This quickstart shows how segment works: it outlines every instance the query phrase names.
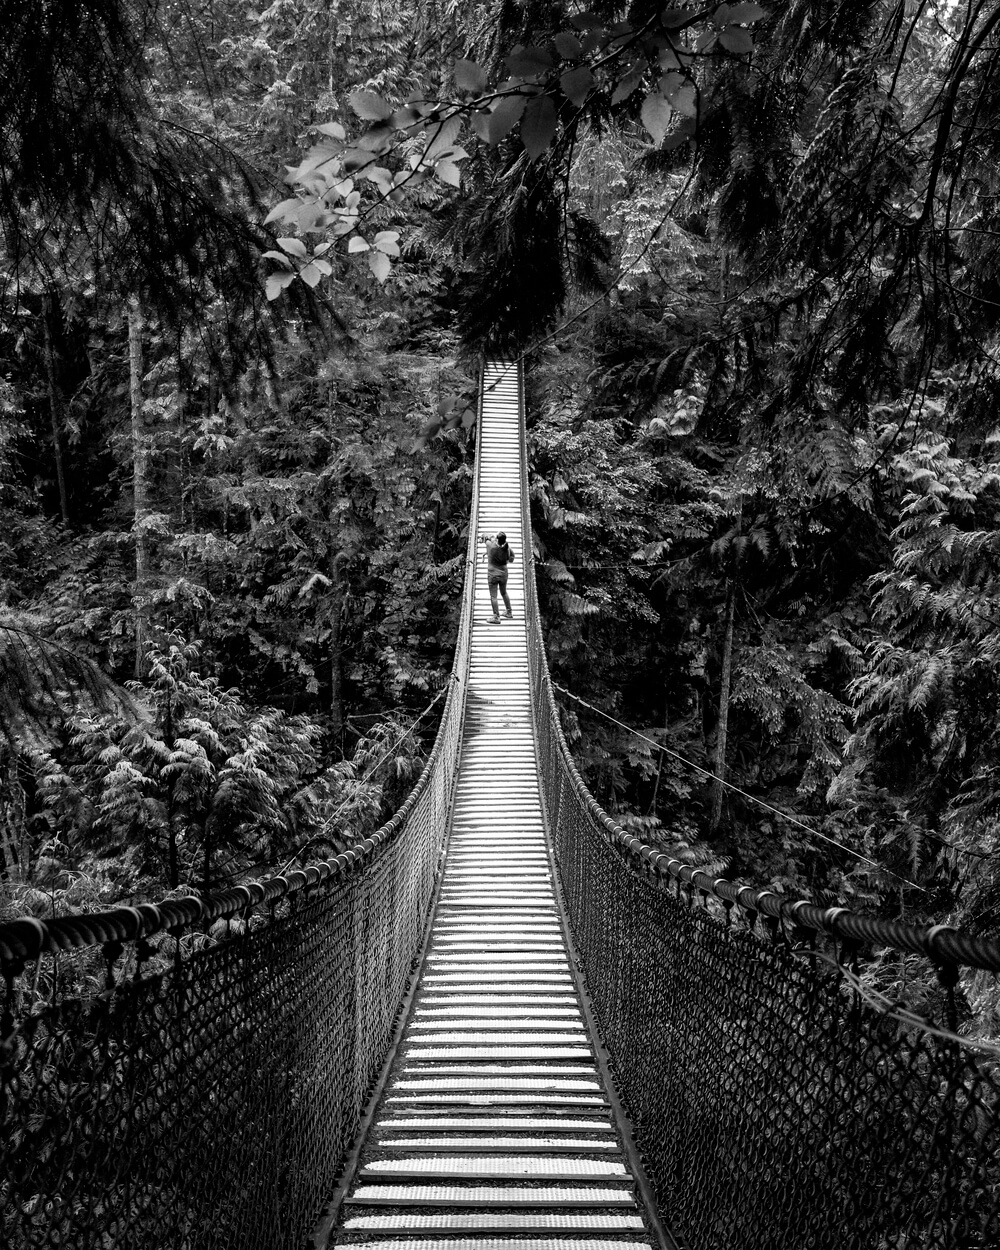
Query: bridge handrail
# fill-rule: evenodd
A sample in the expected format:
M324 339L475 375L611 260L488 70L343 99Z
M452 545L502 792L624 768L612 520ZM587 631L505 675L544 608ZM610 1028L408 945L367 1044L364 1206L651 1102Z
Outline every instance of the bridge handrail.
M1000 940L973 936L946 924L920 925L862 914L846 907L821 907L813 903L708 874L652 846L624 830L600 806L587 787L576 766L562 729L551 678L544 653L540 658L542 688L567 773L596 821L637 873L671 879L716 900L727 909L737 904L747 915L762 915L797 929L810 929L849 944L886 947L925 956L936 965L962 966L990 971L1000 971Z
M302 890L365 871L372 861L397 835L431 779L448 739L447 729L457 715L460 723L464 714L475 576L476 539L478 528L478 457L469 522L466 568L474 571L463 580L462 612L446 700L432 750L419 777L401 807L377 830L336 855L305 866L209 894L165 898L156 903L146 903L44 919L24 916L0 925L0 972L9 979L23 971L24 965L43 954L136 941L163 933L171 933L243 915L249 908L273 904Z
M846 907L821 907L811 902L712 875L646 843L624 829L603 810L582 779L565 738L544 645L534 577L526 577L526 618L529 636L528 651L535 697L542 704L537 714L549 717L565 770L591 814L611 843L637 873L664 881L671 880L716 901L727 910L736 905L749 916L763 916L796 930L811 930L848 944L888 947L925 956L948 976L947 968L958 966L1000 972L1000 939L973 936L946 924L921 925L867 915ZM522 492L522 523L526 550L532 539L528 490ZM526 456L525 417L522 395L522 457ZM526 463L521 468L526 485L528 480Z
M426 766L403 805L377 832L329 859L199 898L191 896L45 920L28 917L0 926L0 1246L184 1244L194 1250L241 1245L301 1245L317 1228L386 1056L422 945L441 865L464 728L474 591L479 464L477 456L460 624L441 723ZM196 927L215 922L205 940Z
M976 937L946 924L920 925L857 913L848 907L821 907L811 902L712 875L663 852L624 830L602 809L581 778L563 733L546 661L542 658L545 670L541 680L566 770L595 820L603 827L610 843L615 846L638 874L672 880L719 902L726 910L737 904L749 916L765 916L796 930L810 929L850 945L885 947L925 956L937 966L962 966L990 971L1000 971L1000 940Z
M464 700L464 682L453 671L439 728L425 767L401 807L378 830L332 857L305 866L209 894L165 898L157 903L142 903L87 913L80 912L44 920L26 916L0 925L0 969L13 970L43 954L132 941L240 916L249 908L272 904L301 890L363 871L384 846L396 836L430 780L445 743L444 728L455 713L455 700ZM460 653L461 641L456 648L456 660Z
M993 1246L1000 1223L1000 1056L997 1047L956 1036L960 965L991 970L1000 966L997 943L939 926L920 927L826 907L712 876L631 836L602 810L583 782L568 749L545 656L533 577L527 578L525 610L540 786L566 912L602 1042L662 1222L682 1247L749 1246L796 1250L805 1245L841 1250ZM874 977L892 988L871 994L853 970L865 944L892 948L873 962ZM898 1002L915 982L922 999L918 1010L949 1016L942 1028ZM912 970L910 951L927 957L944 989ZM989 1002L996 989L978 972L961 985ZM530 515L522 492L524 546L530 542Z

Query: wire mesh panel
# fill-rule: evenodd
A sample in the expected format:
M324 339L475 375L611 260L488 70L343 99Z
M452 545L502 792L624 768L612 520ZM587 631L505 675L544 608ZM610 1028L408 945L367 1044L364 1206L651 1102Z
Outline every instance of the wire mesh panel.
M42 923L28 919L0 926L0 1245L6 1250L61 1246L81 1250L147 1247L151 1250L273 1250L302 1244L327 1201L390 1043L395 1020L422 943L453 794L464 716L473 578L468 578L452 681L431 760L401 811L378 833L331 861L205 899L183 899ZM104 959L109 988L89 997L33 1006L33 970L78 948ZM148 976L152 936L167 934L173 965ZM232 936L208 943L202 935L218 919L237 920ZM475 512L470 527L470 554L474 554Z
M581 782L562 735L546 663L533 581L527 578L528 653L543 794L569 919L615 1079L663 1219L679 1243L693 1250L806 1250L986 1250L1000 1246L1000 1055L987 1059L943 1031L904 1026L857 995L838 964L874 945L924 953L934 960L945 983L954 985L961 964L1000 969L1000 947L940 928L927 930L818 907L709 878L628 836L603 813Z
M0 1053L0 1243L18 1250L23 1246L279 1247L298 1242L315 1219L355 1132L365 1098L383 1060L423 930L449 797L433 776L414 805L405 828L378 854L290 897L265 924L177 962L168 973L129 981L87 1003L67 1001L18 1021Z

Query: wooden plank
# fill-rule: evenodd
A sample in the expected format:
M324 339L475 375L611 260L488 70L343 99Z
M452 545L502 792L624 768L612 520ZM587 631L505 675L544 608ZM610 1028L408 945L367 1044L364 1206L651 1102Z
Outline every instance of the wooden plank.
M345 1202L354 1205L398 1205L410 1208L422 1206L451 1206L482 1209L495 1208L582 1208L635 1207L635 1200L627 1190L592 1187L529 1187L421 1185L388 1185L367 1184L358 1186Z

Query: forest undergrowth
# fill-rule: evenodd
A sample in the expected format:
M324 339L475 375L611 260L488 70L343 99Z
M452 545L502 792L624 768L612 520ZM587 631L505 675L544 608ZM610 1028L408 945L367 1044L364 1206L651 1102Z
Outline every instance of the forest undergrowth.
M0 915L49 914L219 886L341 849L396 809L425 757L456 634L476 436L470 401L483 351L526 360L532 542L549 657L568 739L591 791L625 828L690 862L795 896L994 935L1000 925L997 750L1000 745L1000 463L996 430L1000 6L916 2L594 6L334 1L324 8L204 6L120 7L57 5L0 58L4 128L0 169ZM880 992L933 1006L936 988L892 960L871 974ZM999 1032L995 991L970 980L964 1008L984 1031Z

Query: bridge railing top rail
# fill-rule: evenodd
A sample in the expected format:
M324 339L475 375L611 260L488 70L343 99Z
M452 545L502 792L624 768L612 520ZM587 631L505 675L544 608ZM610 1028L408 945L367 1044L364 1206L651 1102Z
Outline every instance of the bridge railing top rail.
M456 717L461 721L464 709L475 583L474 572L465 575L459 631L448 685L440 693L446 700L432 750L418 780L400 808L378 830L336 855L313 864L200 896L187 895L86 913L82 912L46 919L27 916L0 925L0 975L7 981L8 994L12 983L38 956L102 945L111 957L121 944L137 942L161 934L175 934L221 920L234 919L259 906L268 906L313 887L340 882L365 870L400 832L440 763L443 752L449 747L456 748L452 768L457 767L457 745L461 735L448 732ZM478 491L474 483L468 532L466 570L474 570L478 527ZM478 404L481 412L482 385Z
M528 652L535 698L542 701L535 715L548 717L566 772L592 818L609 842L637 873L662 883L671 881L706 900L713 899L727 912L737 906L752 925L759 916L794 933L818 933L840 942L847 951L854 947L887 947L924 956L935 966L943 983L954 984L959 966L1000 972L1000 939L973 936L946 924L922 925L861 914L846 907L823 907L809 901L711 875L647 843L627 832L602 809L581 778L563 733L557 700L548 666L539 615L535 578L526 577L526 620L529 636ZM522 490L522 523L526 549L532 536L528 491ZM527 444L522 383L520 409L523 481L527 482Z
M628 833L602 809L587 788L574 763L562 731L547 669L543 679L552 703L552 711L567 771L596 822L602 826L610 842L619 850L636 872L663 880L670 879L705 898L713 898L727 910L737 905L749 918L761 916L796 931L811 930L838 940L848 946L888 947L925 956L940 969L962 966L1000 972L1000 940L976 937L943 923L925 926L858 913L847 907L822 907L811 902L712 875L663 852Z

